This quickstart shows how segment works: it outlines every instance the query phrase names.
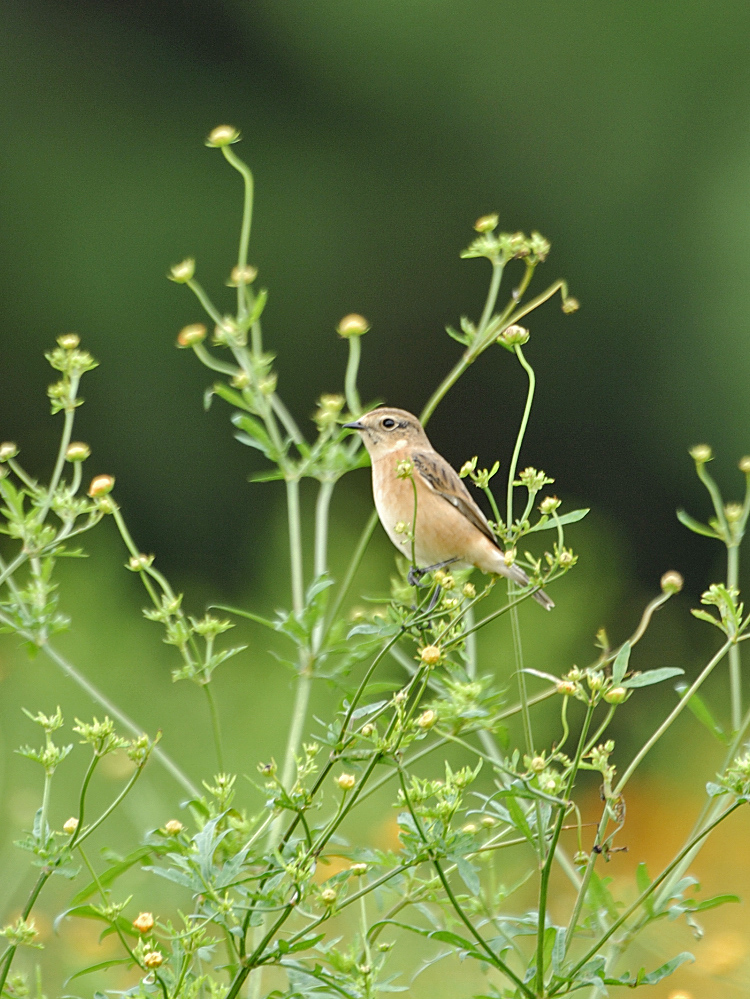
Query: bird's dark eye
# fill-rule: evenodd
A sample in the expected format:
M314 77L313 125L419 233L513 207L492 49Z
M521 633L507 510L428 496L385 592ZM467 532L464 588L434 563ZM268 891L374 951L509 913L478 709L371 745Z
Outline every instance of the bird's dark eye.
M384 418L381 424L383 428L388 429L392 429L396 424L395 420L391 418Z

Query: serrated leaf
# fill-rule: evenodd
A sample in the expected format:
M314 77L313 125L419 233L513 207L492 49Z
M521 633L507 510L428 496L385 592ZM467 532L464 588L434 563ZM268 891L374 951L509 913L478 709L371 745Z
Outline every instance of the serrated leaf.
M664 667L643 673L639 673L622 681L620 685L627 688L639 688L655 684L679 675L683 675L685 671L683 669L675 667Z
M631 650L630 642L626 641L618 652L613 665L612 678L614 686L619 686L627 671Z
M677 519L686 527L693 532L700 535L721 540L721 536L717 532L707 525L701 523L687 513L684 509L680 508L676 512Z

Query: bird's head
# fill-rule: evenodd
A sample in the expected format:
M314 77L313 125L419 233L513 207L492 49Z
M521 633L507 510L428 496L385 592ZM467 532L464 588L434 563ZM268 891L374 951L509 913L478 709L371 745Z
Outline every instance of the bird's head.
M356 421L343 425L359 432L365 446L373 461L393 451L415 446L430 449L431 445L421 424L415 415L401 409L386 407L380 407L366 414Z

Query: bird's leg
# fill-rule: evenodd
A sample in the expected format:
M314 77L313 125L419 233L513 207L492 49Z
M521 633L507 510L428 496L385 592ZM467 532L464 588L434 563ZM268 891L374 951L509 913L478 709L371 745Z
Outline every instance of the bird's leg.
M458 556L423 568L411 566L408 575L408 581L411 586L417 586L421 585L421 580L423 576L430 572L439 570L458 561Z

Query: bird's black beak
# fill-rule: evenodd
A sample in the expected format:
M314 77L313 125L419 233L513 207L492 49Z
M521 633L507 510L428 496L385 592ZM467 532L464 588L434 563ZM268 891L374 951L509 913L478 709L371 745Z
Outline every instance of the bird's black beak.
M365 429L364 425L360 421L356 421L345 424L342 424L343 428L351 429L360 431Z

